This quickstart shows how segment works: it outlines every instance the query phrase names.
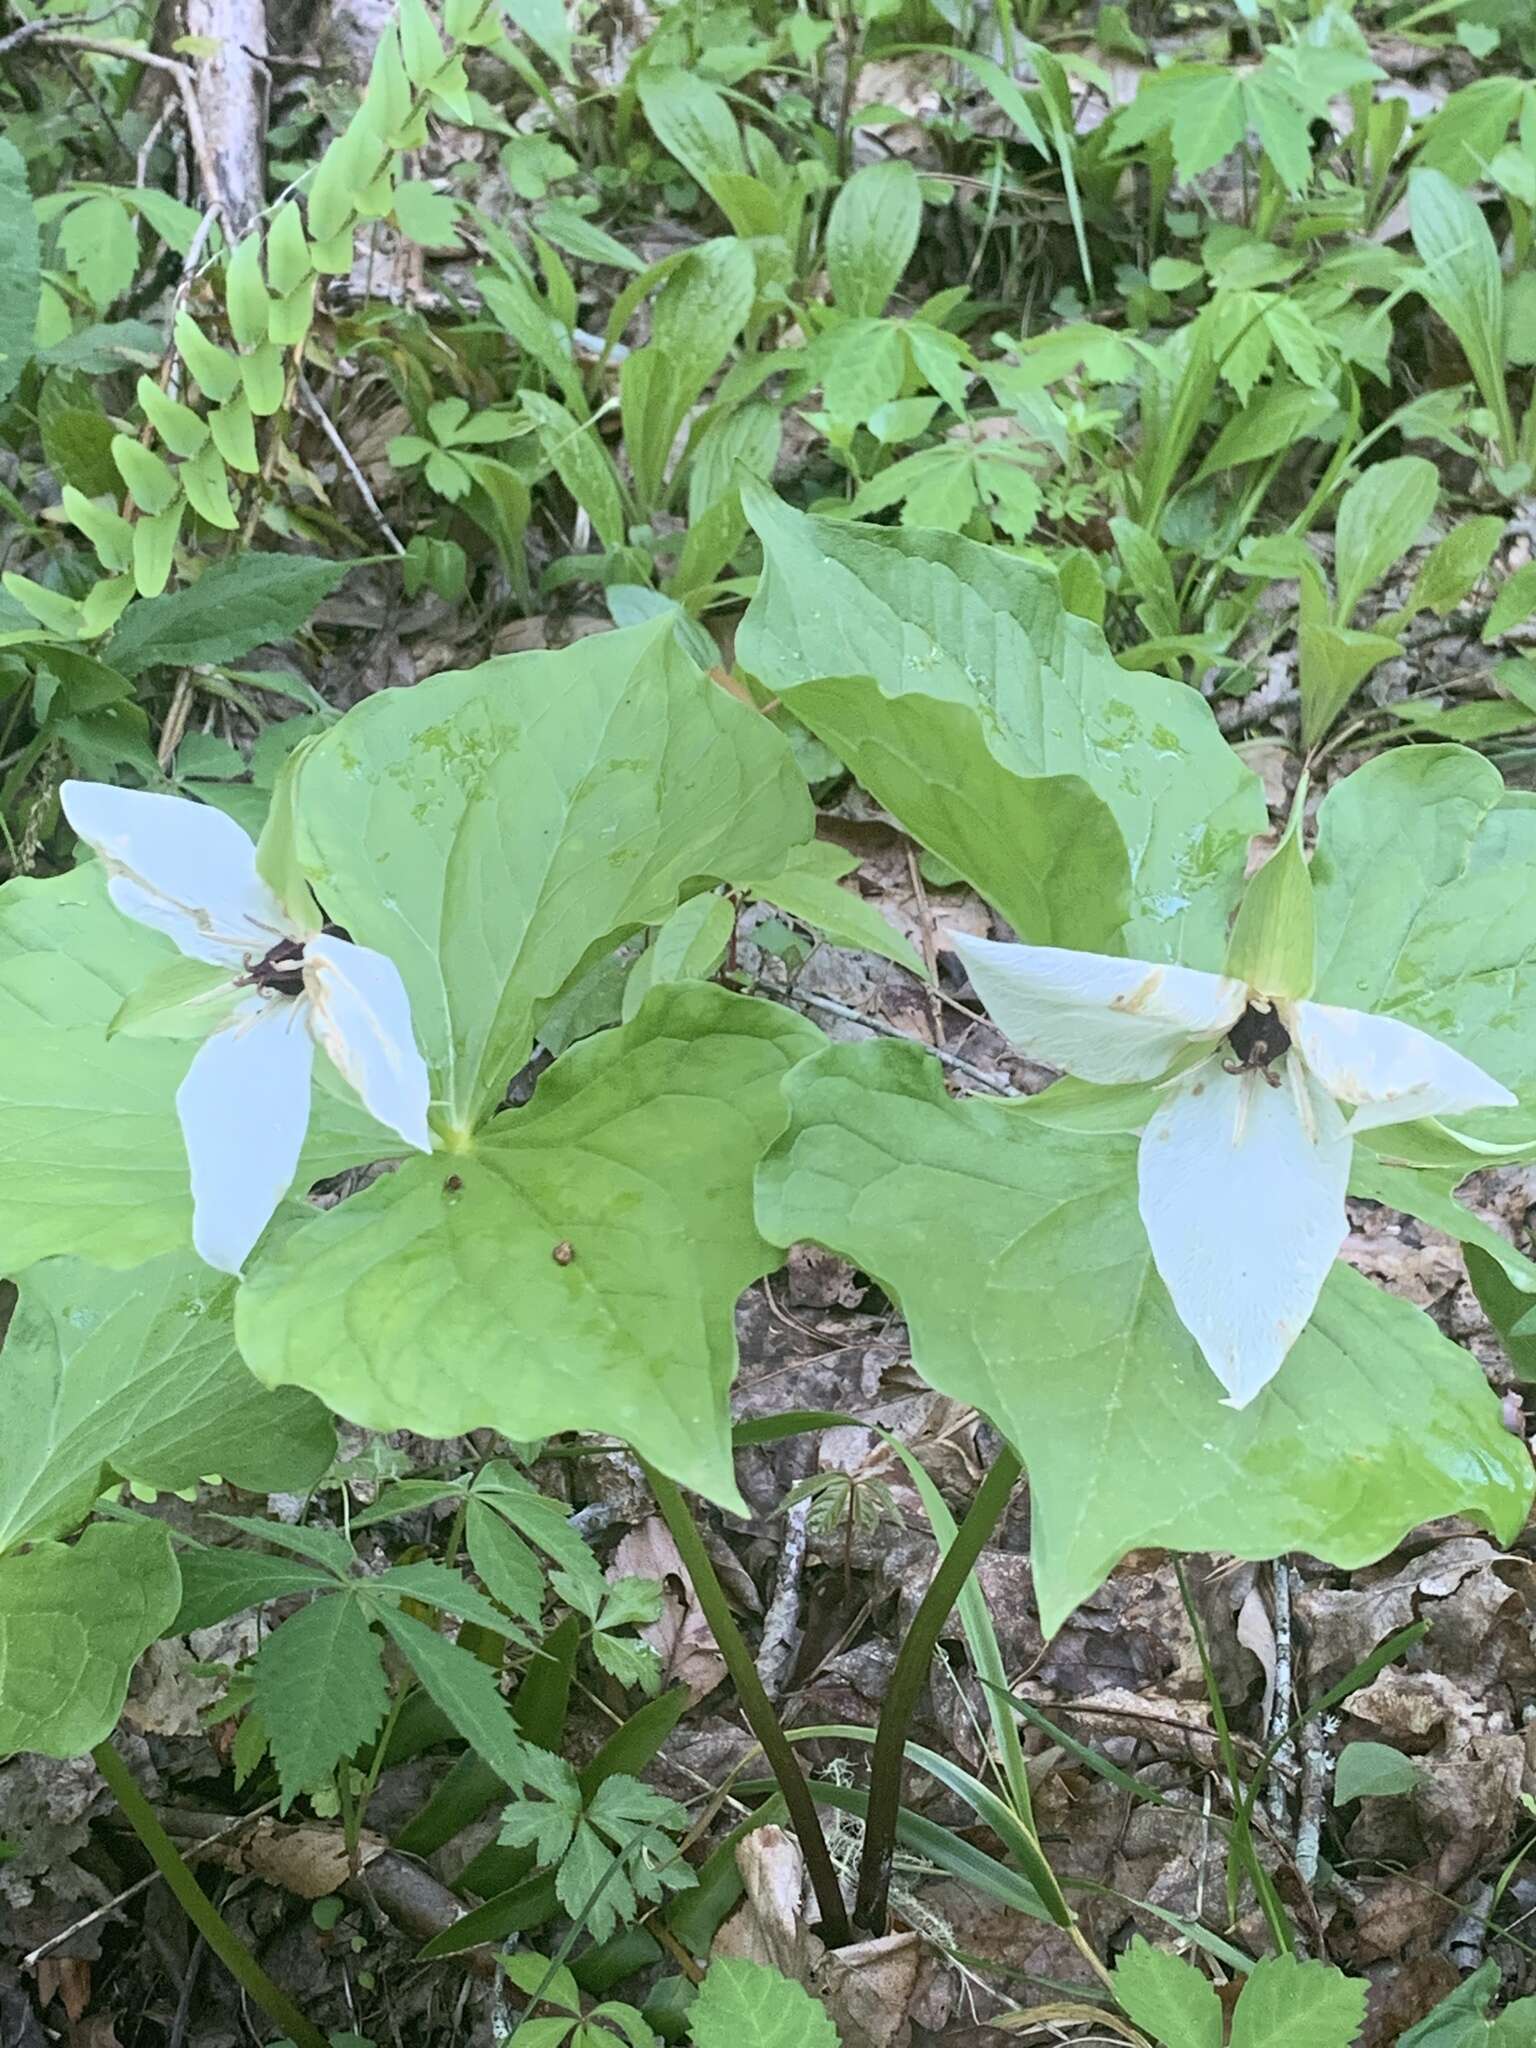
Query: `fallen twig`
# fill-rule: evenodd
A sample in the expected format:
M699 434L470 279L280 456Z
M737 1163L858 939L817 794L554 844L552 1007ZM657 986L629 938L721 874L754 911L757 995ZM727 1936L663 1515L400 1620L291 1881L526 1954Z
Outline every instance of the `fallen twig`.
M363 473L317 396L301 377L296 387L300 402L323 432L362 499L379 531L397 556L404 556L406 549L382 510Z
M805 991L794 990L786 997L790 1003L817 1009L861 1025L873 1033L913 1044L922 1044L896 1027L832 998ZM1023 1092L998 1083L971 1062L941 1046L923 1046L924 1050L933 1052L942 1064L964 1075L992 1094L1009 1098L1020 1097Z

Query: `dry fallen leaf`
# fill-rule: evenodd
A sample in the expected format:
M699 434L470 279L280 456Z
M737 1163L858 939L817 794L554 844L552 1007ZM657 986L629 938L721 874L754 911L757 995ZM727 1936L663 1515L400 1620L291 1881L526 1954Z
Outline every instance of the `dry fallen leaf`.
M638 1630L660 1657L666 1683L686 1685L693 1705L710 1693L725 1676L726 1666L694 1593L692 1581L663 1520L654 1515L626 1534L614 1552L609 1574L611 1578L638 1576L659 1581L663 1589L663 1610L659 1620Z

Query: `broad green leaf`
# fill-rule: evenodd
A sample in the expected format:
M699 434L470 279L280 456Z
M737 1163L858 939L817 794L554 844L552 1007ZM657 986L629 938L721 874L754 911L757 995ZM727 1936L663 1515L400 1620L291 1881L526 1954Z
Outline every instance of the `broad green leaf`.
M1489 1111L1451 1120L1482 1138L1518 1143L1530 1135L1536 1083L1536 797L1506 790L1496 769L1480 755L1456 746L1421 746L1384 755L1334 785L1320 809L1313 862L1318 954L1315 1000L1396 1016L1449 1043L1527 1100L1523 1110Z
M166 510L153 515L141 516L133 526L133 585L139 596L148 599L158 598L163 592L174 560L175 549L187 501L179 496Z
M139 1655L172 1624L179 1600L179 1578L166 1527L147 1518L93 1525L72 1548L48 1542L0 1562L0 1754L30 1750L65 1759L82 1754L110 1734L120 1715L132 1668Z
M208 439L208 426L191 408L172 398L150 377L144 375L139 378L136 389L140 405L159 438L179 458L194 455Z
M377 1735L388 1707L389 1692L376 1641L360 1599L352 1592L321 1594L283 1623L263 1643L253 1668L253 1703L262 1720L279 1777L284 1809L301 1793L321 1784L341 1761Z
M99 862L47 880L15 879L0 887L0 1268L13 1276L38 1259L67 1252L115 1269L130 1266L190 1242L191 1203L186 1159L173 1101L195 1048L184 1041L108 1035L124 999L176 955L166 940L119 913L107 898ZM399 1141L324 1084L328 1063L318 1062L312 1122L301 1165L300 1187L354 1165L398 1155Z
M216 402L230 399L240 380L240 366L238 358L207 338L188 313L182 312L176 316L174 335L178 351L205 396Z
M1351 2048L1365 2020L1367 1985L1363 1980L1346 1978L1340 1970L1320 1962L1285 1956L1262 1958L1245 1980L1233 2021L1229 2048Z
M762 880L737 874L731 878L752 895L805 922L836 945L871 952L889 959L921 978L927 969L911 944L872 903L838 884L858 867L858 858L827 842L814 839L795 849L789 861L775 874Z
M625 441L640 498L645 505L656 501L674 442L688 414L721 365L750 314L756 294L756 268L749 245L735 238L720 238L695 247L669 272L653 307L650 344L631 353L621 366L620 387Z
M484 1425L518 1441L576 1428L617 1434L683 1483L721 1502L735 1502L726 1400L736 1361L732 1311L739 1292L775 1262L752 1222L751 1171L785 1120L779 1085L787 1069L820 1040L818 1032L781 1008L696 983L656 989L630 1024L577 1044L544 1075L528 1108L502 1114L463 1151L415 1160L309 1223L252 1268L236 1307L241 1352L262 1380L302 1384L356 1421L441 1436Z
M108 650L109 659L122 673L132 676L156 665L181 666L234 661L256 648L291 637L350 570L352 564L274 553L248 553L211 565L194 584L171 595L134 605L121 619Z
M669 619L592 638L562 652L510 656L366 699L317 742L298 767L296 801L302 860L321 901L358 941L384 952L398 964L411 997L413 1024L449 1128L467 1139L529 1054L541 1012L578 970L638 927L665 919L690 881L744 865L777 866L811 831L811 805L787 744L767 720L706 678L678 647Z
M1438 475L1434 465L1421 457L1406 456L1370 465L1344 495L1339 504L1335 535L1336 614L1339 625L1347 625L1364 593L1378 582L1413 545L1432 514L1438 494Z
M334 1454L334 1431L320 1404L289 1389L273 1394L255 1380L234 1350L232 1283L187 1254L171 1254L120 1275L66 1257L40 1263L23 1277L0 1361L0 1391L7 1422L0 1448L0 1554L25 1540L69 1534L112 1479L131 1478L165 1490L178 1489L213 1471L248 1491L301 1490L319 1477Z
M267 341L270 304L261 269L262 236L252 231L237 243L227 261L225 276L225 305L231 331L237 344L244 349L256 348Z
M1213 1986L1192 1962L1179 1958L1136 1935L1126 1953L1118 1959L1113 1973L1115 1998L1127 2016L1167 2048L1222 2048L1223 2031L1222 2006Z
M1501 1425L1497 1403L1474 1360L1442 1337L1429 1318L1336 1265L1313 1318L1273 1383L1244 1410L1229 1409L1156 1276L1137 1206L1136 1138L1050 1123L1052 1090L1029 1104L948 1099L937 1066L915 1048L883 1042L830 1048L799 1066L786 1085L793 1121L759 1172L759 1225L777 1243L811 1239L853 1260L902 1300L917 1368L936 1389L983 1409L1013 1441L1030 1468L1035 1579L1045 1628L1052 1632L1128 1550L1149 1545L1267 1557L1295 1547L1350 1567L1380 1556L1421 1519L1471 1512L1500 1533L1519 1526L1533 1488L1529 1456Z
M971 881L1027 939L1219 968L1251 838L1268 820L1257 780L1227 747L1204 700L1186 685L1154 675L1129 676L1112 658L1098 628L1065 612L1055 577L1020 558L943 533L863 527L796 514L764 490L751 490L748 512L765 545L765 571L736 643L742 661L853 768L867 788L925 845Z
M839 2032L827 2012L805 1988L764 1964L746 1959L718 1957L711 1963L687 2015L693 2048L838 2048Z
M10 397L32 355L40 292L40 253L38 227L28 186L26 163L13 143L0 138L0 402Z
M922 200L917 172L907 161L898 159L863 166L842 186L829 213L826 230L826 260L833 299L840 313L854 317L882 315L915 249L921 222Z
M1246 118L1242 74L1238 68L1181 64L1165 72L1143 72L1135 100L1116 115L1113 132L1116 146L1138 144L1165 130L1170 135L1178 178L1184 182L1213 166L1236 149L1244 137Z
M1360 1798L1402 1796L1412 1792L1420 1781L1420 1773L1410 1758L1385 1744L1367 1741L1356 1741L1345 1744L1336 1763L1332 1797L1336 1807Z
M637 91L645 117L658 141L708 194L743 239L779 233L782 213L772 191L750 172L737 126L723 93L707 79L679 68L651 65L638 72Z
M1409 175L1409 202L1412 237L1423 267L1421 288L1426 299L1454 333L1466 355L1481 396L1495 417L1503 460L1514 460L1515 436L1504 370L1505 294L1498 249L1479 205L1439 170L1421 167Z
M157 453L125 434L116 434L111 444L113 459L135 505L141 513L152 516L163 513L173 505L178 494L174 473Z

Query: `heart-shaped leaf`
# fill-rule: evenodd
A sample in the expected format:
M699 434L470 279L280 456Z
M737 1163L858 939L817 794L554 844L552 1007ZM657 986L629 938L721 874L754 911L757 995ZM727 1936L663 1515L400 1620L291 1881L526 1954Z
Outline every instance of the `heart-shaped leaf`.
M752 1170L785 1119L779 1086L787 1069L821 1042L816 1029L786 1010L698 983L657 987L629 1024L578 1044L545 1074L529 1107L498 1116L464 1151L417 1159L304 1226L256 1264L238 1296L237 1326L242 1354L268 1384L299 1383L362 1424L444 1437L483 1425L520 1440L576 1428L618 1435L681 1482L725 1504L735 1502L726 1399L736 1362L733 1310L739 1292L777 1261L752 1221Z
M736 642L741 660L826 742L916 837L967 877L1030 940L1219 968L1252 834L1266 829L1267 816L1258 781L1227 747L1203 698L1188 686L1153 674L1130 676L1116 664L1098 628L1066 612L1055 576L1011 554L935 530L879 528L797 514L760 486L742 494L765 551L765 572Z
M1522 1523L1534 1482L1527 1450L1501 1426L1498 1404L1473 1359L1443 1338L1427 1316L1335 1265L1313 1318L1274 1381L1241 1412L1229 1409L1158 1279L1137 1208L1135 1138L1051 1124L1050 1089L1040 1104L949 1099L934 1063L913 1047L877 1042L829 1048L798 1068L787 1084L792 1124L759 1173L759 1224L779 1244L809 1238L856 1262L899 1296L910 1327L914 1363L933 1387L983 1409L1014 1442L1030 1469L1035 1577L1044 1627L1052 1631L1130 1549L1150 1545L1263 1557L1301 1548L1348 1568L1380 1556L1420 1520L1472 1512L1506 1540Z
M301 858L328 916L397 963L410 993L414 1026L451 1132L467 1138L528 1056L541 1012L577 970L637 927L665 919L692 878L774 870L812 830L812 806L788 746L768 721L694 668L665 618L553 652L512 656L364 700L304 756L294 794Z

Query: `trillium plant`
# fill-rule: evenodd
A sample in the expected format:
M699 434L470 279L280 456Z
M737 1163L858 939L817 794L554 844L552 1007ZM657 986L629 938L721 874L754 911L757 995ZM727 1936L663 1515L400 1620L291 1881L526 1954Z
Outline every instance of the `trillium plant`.
M1284 996L1190 967L953 936L953 943L992 1018L1018 1048L1087 1081L1104 1084L1157 1081L1161 1100L1146 1122L1139 1150L1139 1209L1155 1263L1175 1308L1235 1407L1244 1407L1271 1381L1311 1316L1348 1228L1345 1205L1355 1138L1369 1129L1517 1103L1514 1094L1456 1051L1398 1019Z
M237 1274L295 1176L310 1116L313 1055L318 1046L376 1119L416 1151L430 1151L428 1072L412 1037L408 998L394 963L325 922L316 906L309 917L291 915L256 868L256 847L234 819L186 798L67 781L59 791L65 817L109 871L108 896L122 913L166 935L188 961L209 964L210 974L174 977L173 997L157 1014L161 1028L205 1025L209 1032L175 1095L187 1151L194 1204L191 1240L201 1257L216 1269Z
M1501 1329L1536 1304L1536 1267L1454 1199L1475 1167L1536 1152L1536 805L1460 746L1407 746L1298 801L1274 854L1248 879L1269 815L1260 787L1192 687L1121 667L1044 569L953 535L809 518L744 484L764 566L735 647L755 701L697 667L670 612L557 653L525 653L366 698L289 754L263 819L255 789L213 788L219 803L74 781L60 793L79 864L0 888L0 1268L19 1285L21 1326L60 1363L52 1385L99 1417L141 1415L144 1389L218 1371L217 1421L155 1437L39 1416L32 1454L0 1468L0 1633L36 1695L70 1699L69 1714L0 1730L0 1741L71 1753L111 1729L134 1656L178 1615L178 1564L163 1524L108 1519L60 1550L114 1478L232 1473L303 1489L325 1468L331 1418L443 1440L482 1427L518 1444L583 1430L633 1446L675 1512L679 1486L739 1511L730 1414L738 1298L802 1239L851 1259L905 1314L915 1368L937 1389L988 1414L1028 1473L1037 1593L1048 1631L1135 1547L1372 1559L1423 1518L1469 1512L1507 1538L1531 1500L1531 1464L1472 1357L1339 1259L1347 1196L1387 1203L1466 1241ZM1031 1097L962 1093L924 1045L866 1036L831 1045L797 1005L755 990L731 941L742 904L759 900L905 974L925 971L909 944L839 881L849 862L817 839L807 769L824 792L846 771L922 848L935 892L965 885L994 913L993 937L940 940L953 995L979 998L1012 1045L1061 1075ZM59 1666L54 1579L90 1572L101 1590L89 1688ZM90 1368L65 1367L69 1298L93 1303ZM428 1655L392 1608L356 1621L387 1628Z

